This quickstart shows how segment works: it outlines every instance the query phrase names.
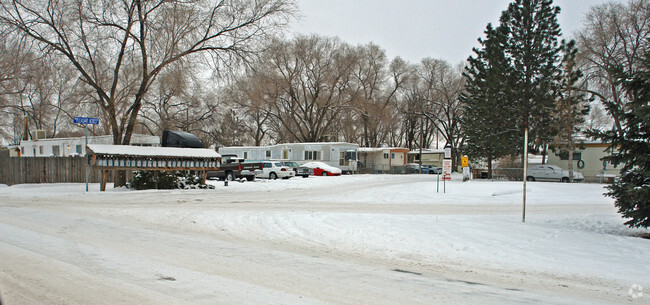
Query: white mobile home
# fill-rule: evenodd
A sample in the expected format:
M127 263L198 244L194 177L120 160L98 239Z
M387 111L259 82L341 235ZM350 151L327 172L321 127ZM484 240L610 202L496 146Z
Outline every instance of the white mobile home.
M413 150L408 153L408 163L420 163L420 154L422 157L422 165L437 167L442 167L444 158L444 149L426 149L421 151L417 150Z
M613 181L614 177L619 177L622 165L615 165L608 162L603 162L602 158L610 154L607 150L609 144L597 142L588 142L583 144L583 148L577 148L573 156L573 170L580 172L584 175L586 181L596 182L601 181L603 177ZM569 160L567 151L559 151L555 153L549 153L548 158L548 164L556 165L564 169L568 169Z
M357 170L357 154L359 147L357 144L342 142L312 142L310 143L289 143L264 146L236 147L221 147L218 152L222 155L235 155L246 160L286 160L295 161L299 163L304 163L312 161L319 161L339 168L345 172L352 172Z
M12 146L9 148L18 150L20 152L15 156L28 157L44 157L53 156L57 157L80 156L85 156L84 145L85 141L85 137L76 137L72 138L43 138L26 141L24 140L20 142L20 145ZM160 138L156 136L137 134L133 134L131 140L131 146L160 146ZM105 135L101 136L88 136L88 144L112 144L113 140L112 135Z
M407 163L407 157L409 152L408 148L394 147L389 147L371 148L363 147L359 149L359 155L360 165L363 173L393 173L401 171L405 171L405 167Z

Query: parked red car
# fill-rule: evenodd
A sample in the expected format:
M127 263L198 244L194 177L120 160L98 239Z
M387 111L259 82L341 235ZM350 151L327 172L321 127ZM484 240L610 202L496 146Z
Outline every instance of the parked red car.
M341 169L334 167L322 162L309 162L302 165L306 167L313 169L313 174L317 176L337 176L341 175L342 171Z

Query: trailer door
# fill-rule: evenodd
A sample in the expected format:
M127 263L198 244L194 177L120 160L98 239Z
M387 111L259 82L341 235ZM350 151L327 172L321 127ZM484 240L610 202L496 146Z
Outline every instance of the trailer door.
M353 150L347 150L344 155L345 161L345 165L349 167L349 169L353 171L357 170L357 151ZM343 153L344 152L340 153L343 154Z

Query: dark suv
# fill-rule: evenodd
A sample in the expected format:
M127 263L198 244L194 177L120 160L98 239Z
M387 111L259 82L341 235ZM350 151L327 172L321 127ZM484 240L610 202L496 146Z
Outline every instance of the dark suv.
M302 176L303 178L307 178L308 176L313 175L313 169L306 167L301 166L297 163L292 161L284 161L281 163L285 166L292 168L294 171L296 176Z

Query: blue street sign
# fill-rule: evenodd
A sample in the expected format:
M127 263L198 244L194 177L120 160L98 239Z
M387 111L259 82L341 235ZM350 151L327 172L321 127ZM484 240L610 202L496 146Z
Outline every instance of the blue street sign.
M99 119L97 118L79 117L74 117L74 123L77 124L91 124L95 125L99 124Z

